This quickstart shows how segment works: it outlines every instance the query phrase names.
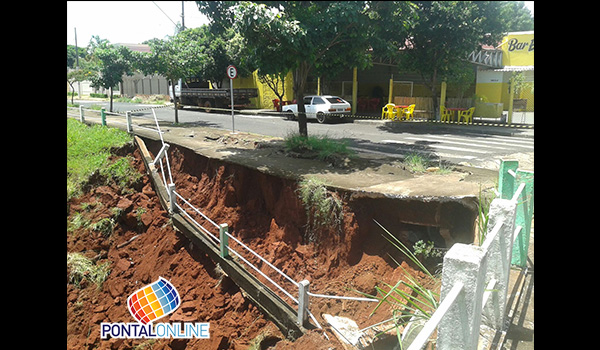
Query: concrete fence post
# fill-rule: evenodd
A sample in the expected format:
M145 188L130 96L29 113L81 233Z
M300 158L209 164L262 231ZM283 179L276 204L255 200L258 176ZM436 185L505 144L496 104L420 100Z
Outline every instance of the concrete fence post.
M308 280L304 280L298 283L299 291L298 304L298 312L297 323L302 327L308 320L309 294L308 296L310 282Z
M79 106L80 122L83 123L85 122L84 116L84 113L83 106L81 105Z
M437 350L453 350L457 349L468 350L473 350L477 349L481 319L483 294L485 286L485 274L486 266L485 254L481 247L457 243L446 253L443 261L442 282L440 299L443 303L444 298L449 294L456 282L462 282L464 286L462 291L439 323L438 329Z
M228 235L227 237L228 229L228 224L224 223L219 226L220 249L220 255L223 259L229 256L228 245Z
M106 126L107 125L106 122L106 114L105 109L103 106L100 111L101 116L101 120L102 126Z
M172 184L169 184L167 189L168 189L169 209L169 210L171 214L175 212L176 204L176 196L174 192L175 190L175 184L171 183Z
M131 113L130 111L126 111L126 115L127 131L128 133L132 133L132 124Z
M483 247L487 254L487 268L485 281L496 280L496 284L490 298L484 307L482 317L485 324L497 330L504 330L505 326L506 303L510 271L510 263L512 255L513 243L513 235L515 227L515 222L517 202L510 200L497 198L492 201L489 211L489 217L487 235L488 235ZM494 237L488 236L499 221L503 223L498 232Z

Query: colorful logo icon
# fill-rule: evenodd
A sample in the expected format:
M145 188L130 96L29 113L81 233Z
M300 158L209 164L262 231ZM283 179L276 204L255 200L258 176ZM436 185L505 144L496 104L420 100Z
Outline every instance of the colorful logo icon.
M161 276L157 281L146 286L138 290L129 296L127 300L128 309L132 316L138 321L145 325L169 314L175 311L180 305L181 300L177 291L171 283Z

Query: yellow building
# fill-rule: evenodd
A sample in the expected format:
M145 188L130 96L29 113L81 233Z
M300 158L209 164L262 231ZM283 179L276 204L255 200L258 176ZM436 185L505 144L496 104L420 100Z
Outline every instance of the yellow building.
M261 83L258 77L257 71L254 71L252 75L244 78L240 77L233 80L233 88L258 88L258 98L251 98L251 107L262 109L274 109L273 99L279 99L272 90L265 84ZM292 72L289 72L285 79L285 90L284 101L292 101L294 97L293 86L293 76ZM283 90L280 83L279 92Z
M500 45L495 48L496 50L500 49L502 53L502 59L501 68L479 67L477 72L476 87L476 95L484 102L503 104L503 110L508 111L511 102L510 99L509 88L512 81L514 91L513 110L523 112L533 112L534 108L534 31L526 31L522 32L510 32L503 39Z

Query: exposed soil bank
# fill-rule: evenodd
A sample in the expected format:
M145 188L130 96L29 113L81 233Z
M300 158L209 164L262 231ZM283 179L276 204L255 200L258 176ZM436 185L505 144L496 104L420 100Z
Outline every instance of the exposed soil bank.
M393 198L367 192L331 189L343 202L343 219L340 225L323 228L316 233L316 238L312 242L306 232L307 216L297 193L297 182L292 179L279 177L226 161L208 158L184 147L172 145L168 151L176 191L216 222L229 224L230 232L252 248L296 281L311 280L311 291L317 293L360 296L357 291L375 294L375 285L382 282L395 284L403 274L391 257L401 262L406 259L383 238L383 230L372 220L376 220L409 247L419 240L434 241L438 247L445 247L457 242L472 243L476 208L475 198L447 199ZM365 326L390 317L384 308L375 317L367 318L376 304L363 302L342 302L323 299L311 298L311 310L323 324L320 312L343 315L355 319L360 326ZM249 256L264 272L294 294L297 288ZM149 151L155 155L161 147L160 142L145 138ZM199 223L206 223L203 218L189 210ZM419 272L410 270L419 277Z
M254 339L263 339L263 348L276 344L276 349L311 349L342 348L329 328L324 330L332 341L327 341L320 332L312 331L295 342L279 341L286 337L251 304L238 287L220 273L214 262L173 228L150 182L145 174L138 189L123 191L113 186L91 186L88 192L70 202L67 220L71 222L76 212L93 224L103 218L115 217L113 234L105 235L87 228L67 233L67 252L80 252L99 263L110 261L111 272L101 289L85 283L79 288L67 284L67 348L75 348L127 349L143 344L154 349L247 349ZM383 231L372 221L375 219L410 247L419 239L435 241L439 247L454 242L472 242L475 213L474 201L470 198L443 201L394 198L363 192L331 189L343 202L343 218L340 225L319 230L312 242L306 233L307 215L298 197L296 180L282 178L239 165L201 156L184 147L171 145L169 156L177 191L218 223L228 223L232 234L240 239L295 280L309 279L312 293L359 296L358 291L374 294L376 285L385 283L395 284L404 274L388 255L399 261L405 260L382 236ZM133 322L125 304L127 296L145 284L155 281L160 276L167 278L176 286L182 298L182 305L176 312L166 317L164 321L210 322L210 340L161 340L155 341L119 339L100 340L99 326L100 322ZM311 310L323 326L322 313L351 317L362 328L390 317L390 308L384 305L374 316L368 317L376 303L311 298ZM264 272L295 295L298 289L250 257ZM140 154L136 149L134 165L140 172L146 173ZM160 147L158 142L146 138L148 149L155 155ZM425 282L424 276L403 262L403 267Z
M67 252L79 252L99 263L110 262L111 272L100 290L90 283L81 283L81 289L67 283L67 349L128 349L142 345L155 349L182 349L186 347L200 349L246 349L252 340L262 333L269 335L270 339L283 339L282 335L273 323L265 319L258 309L244 298L239 288L221 274L211 259L197 248L190 245L186 237L175 231L170 223L168 214L161 208L158 198L151 185L148 176L144 175L139 191L123 191L115 186L95 186L82 196L73 199L69 204L68 222L79 212L84 220L94 223L103 218L115 217L114 232L108 236L88 228L67 232ZM126 297L142 286L156 280L160 276L167 278L177 287L183 302L176 312L165 318L163 322L211 322L210 340L195 339L163 340L100 339L100 322L134 322L126 307ZM134 165L140 172L145 173L144 165L136 149ZM118 208L122 211L116 218L114 208Z

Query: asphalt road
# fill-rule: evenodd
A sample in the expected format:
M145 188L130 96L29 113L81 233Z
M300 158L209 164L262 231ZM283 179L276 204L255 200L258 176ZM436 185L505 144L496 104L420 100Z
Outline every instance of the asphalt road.
M428 123L385 123L379 120L357 120L350 118L330 124L318 124L316 120L307 122L309 135L327 135L333 138L342 138L348 140L350 147L358 151L376 154L382 154L400 157L413 153L424 155L435 161L439 160L497 169L497 158L517 153L522 154L529 153L531 160L534 150L533 129L467 125L451 125ZM235 113L235 130L271 136L283 137L298 130L297 122L289 121L282 117L274 115L248 115ZM232 119L230 113L218 112L207 113L201 110L187 107L179 112L179 122L230 130L232 129ZM155 109L157 119L174 122L174 111L172 107ZM152 107L148 105L114 102L114 112ZM150 109L133 113L137 117L153 118ZM88 101L77 101L86 106L93 104L102 105L108 109L108 102Z

